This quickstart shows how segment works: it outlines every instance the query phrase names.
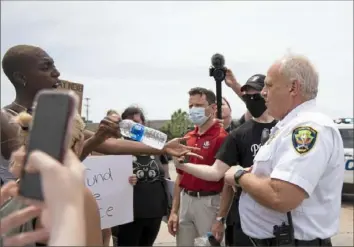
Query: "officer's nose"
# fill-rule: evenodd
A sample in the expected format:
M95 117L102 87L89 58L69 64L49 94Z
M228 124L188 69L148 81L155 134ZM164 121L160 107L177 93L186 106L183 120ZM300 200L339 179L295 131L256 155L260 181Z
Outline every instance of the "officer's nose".
M267 95L267 90L265 88L264 86L261 92L261 96L266 99Z

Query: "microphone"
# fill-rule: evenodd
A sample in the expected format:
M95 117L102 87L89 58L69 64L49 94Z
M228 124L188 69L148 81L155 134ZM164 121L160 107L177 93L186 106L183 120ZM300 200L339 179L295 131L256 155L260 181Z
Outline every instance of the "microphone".
M217 53L213 55L211 59L212 66L217 69L220 69L224 67L225 63L225 61L224 56L218 53Z
M222 112L221 114L222 108L222 81L225 79L227 70L225 66L225 60L224 56L218 53L217 53L212 56L211 61L212 65L209 69L209 76L214 78L216 82L216 89L217 117L218 119L222 119Z

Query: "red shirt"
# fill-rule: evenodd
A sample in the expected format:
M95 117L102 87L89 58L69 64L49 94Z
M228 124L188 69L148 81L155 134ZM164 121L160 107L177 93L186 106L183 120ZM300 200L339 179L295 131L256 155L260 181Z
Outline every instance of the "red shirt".
M215 157L218 150L222 144L224 140L228 133L221 127L219 123L215 123L214 125L209 128L206 132L202 134L198 134L198 126L192 131L187 133L184 137L190 137L187 141L187 145L196 147L200 148L200 151L195 151L196 154L200 155L205 159L199 159L193 156L189 157L188 163L209 165L213 165L215 161ZM181 170L177 168L177 173L183 175L180 183L180 187L192 191L222 192L221 191L223 187L224 183L223 179L217 182L207 181L200 179Z

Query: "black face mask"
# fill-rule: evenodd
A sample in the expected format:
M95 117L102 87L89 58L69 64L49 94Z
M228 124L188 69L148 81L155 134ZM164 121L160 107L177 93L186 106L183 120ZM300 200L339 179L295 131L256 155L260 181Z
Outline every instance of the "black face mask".
M266 107L264 98L259 94L254 94L250 95L246 94L242 96L247 108L250 113L254 118L258 118L259 117L266 111L267 107Z

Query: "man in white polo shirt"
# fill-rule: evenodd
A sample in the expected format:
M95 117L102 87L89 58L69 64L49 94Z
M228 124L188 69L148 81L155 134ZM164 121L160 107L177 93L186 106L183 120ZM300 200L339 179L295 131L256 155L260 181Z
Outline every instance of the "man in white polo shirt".
M332 119L319 112L314 104L318 89L318 75L311 63L305 57L297 56L289 56L277 62L269 69L262 94L265 99L270 115L281 121L272 129L268 140L261 148L255 158L251 173L242 170L234 171L229 170L225 177L227 183L239 186L243 191L240 200L240 210L242 229L258 246L274 246L281 245L275 236L273 229L274 225L289 224L286 213L290 211L293 220L294 238L292 244L299 246L331 246L330 238L336 234L339 228L341 201L341 192L343 183L344 163L343 142L341 136ZM291 231L288 240L291 241Z
M330 238L336 234L339 228L339 223L341 204L341 195L344 173L344 157L343 140L332 119L321 113L316 108L316 100L318 89L318 75L315 69L308 59L302 56L289 55L271 65L266 77L262 95L265 99L269 114L279 121L270 133L269 139L262 145L254 159L253 167L247 170L239 166L234 166L229 169L228 165L220 161L211 166L179 164L184 171L206 180L217 180L225 174L225 182L231 185L243 188L239 204L242 230L253 242L257 246L332 246ZM292 223L288 221L287 212L292 219Z

